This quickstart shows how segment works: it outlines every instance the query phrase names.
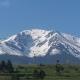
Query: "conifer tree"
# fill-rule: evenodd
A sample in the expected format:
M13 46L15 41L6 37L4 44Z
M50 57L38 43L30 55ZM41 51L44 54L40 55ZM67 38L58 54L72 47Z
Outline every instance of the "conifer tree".
M13 66L10 60L8 60L6 66L9 73L12 73L14 70Z
M6 72L6 64L4 60L2 60L0 66L0 68L2 72Z

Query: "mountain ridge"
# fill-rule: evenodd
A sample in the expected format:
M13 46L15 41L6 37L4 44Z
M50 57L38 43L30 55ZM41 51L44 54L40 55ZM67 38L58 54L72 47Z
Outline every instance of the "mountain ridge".
M33 29L31 30L25 30L8 38L8 39L1 41L0 46L0 55L4 55L19 56L25 56L27 58L32 58L36 57L37 58L42 57L46 57L48 54L48 58L50 56L61 55L65 54L67 55L71 55L75 57L76 59L80 59L80 38L76 37L73 36L69 34L63 33L56 31L52 30L54 31L50 30L52 31L37 29Z

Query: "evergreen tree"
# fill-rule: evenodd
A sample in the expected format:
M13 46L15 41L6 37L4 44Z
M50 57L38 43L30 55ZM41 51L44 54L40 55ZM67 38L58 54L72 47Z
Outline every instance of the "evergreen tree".
M0 65L0 69L2 72L6 72L6 64L4 60L2 60Z
M10 60L8 60L6 66L9 73L12 73L14 70L13 66Z
M42 70L40 70L39 74L39 78L42 80L43 80L46 75L46 73Z
M34 80L35 79L39 79L43 80L46 75L46 74L43 70L39 69L41 70L34 70L33 75Z
M56 69L57 74L60 75L61 75L64 69L64 68L59 62L59 60L57 60Z

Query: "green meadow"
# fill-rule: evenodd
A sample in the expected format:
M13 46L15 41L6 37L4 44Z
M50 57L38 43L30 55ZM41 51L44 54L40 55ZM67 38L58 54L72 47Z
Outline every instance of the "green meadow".
M10 73L10 69L9 71L5 69L0 71L0 80L80 80L80 65L63 65L59 64L53 65L42 65L44 64L37 65L33 64L35 65L31 64L28 64L24 65L13 65L13 69Z

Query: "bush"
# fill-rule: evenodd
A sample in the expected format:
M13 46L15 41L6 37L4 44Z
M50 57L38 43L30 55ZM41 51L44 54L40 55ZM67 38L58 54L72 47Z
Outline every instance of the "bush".
M43 80L46 75L46 74L43 70L39 69L41 70L34 70L33 75L34 80L35 79L39 79Z
M57 74L60 75L61 75L64 69L64 68L60 63L59 65L59 61L58 59L56 66L55 66Z

